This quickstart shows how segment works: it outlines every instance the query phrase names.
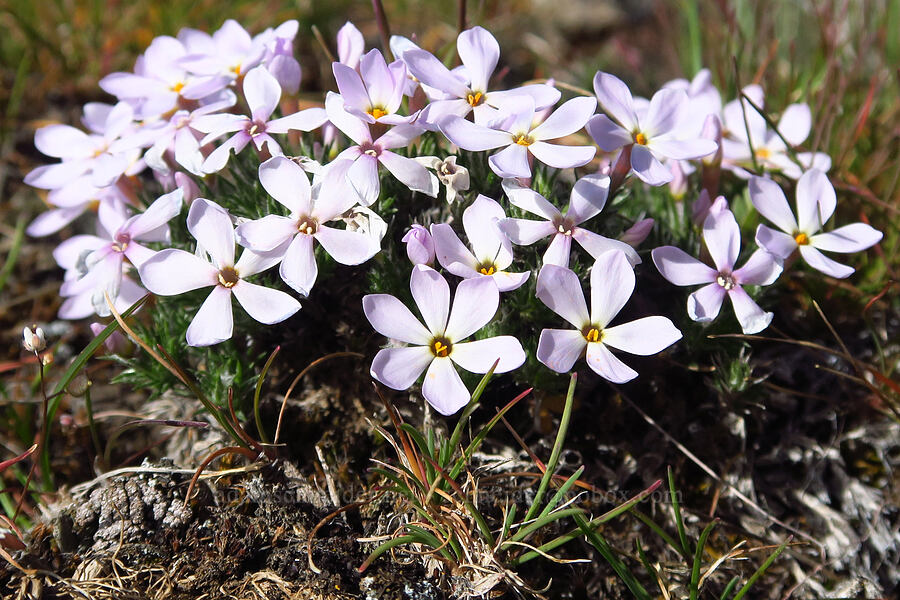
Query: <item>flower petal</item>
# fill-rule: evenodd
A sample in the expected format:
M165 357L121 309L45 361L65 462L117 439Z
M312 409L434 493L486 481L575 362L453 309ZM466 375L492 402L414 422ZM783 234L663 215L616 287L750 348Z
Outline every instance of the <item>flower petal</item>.
M701 158L716 152L718 146L715 141L706 139L698 138L682 140L680 139L669 139L651 138L647 146L660 155L670 159L683 160L691 160Z
M311 187L308 177L302 167L286 157L276 156L265 161L259 168L259 181L268 194L294 214L303 215L308 214L310 210Z
M261 66L251 69L245 76L243 82L243 91L252 115L253 120L257 121L266 122L277 107L281 96L281 88L274 76L265 68Z
M190 232L197 240L200 245L212 258L215 265L220 269L226 266L234 266L234 249L235 243L234 230L231 219L225 209L213 202L202 198L197 198L191 205L187 220L187 227Z
M686 93L682 90L664 88L657 91L651 98L647 112L646 117L642 118L641 129L644 134L652 140L655 136L663 135L677 128L681 122L688 106L688 99Z
M590 278L591 286L591 311L590 315L591 323L603 328L617 315L633 293L635 282L635 277L633 269L624 253L619 251L610 251L599 256L591 270Z
M765 225L760 224L757 229L755 237L756 243L768 252L783 260L788 258L799 246L792 236L777 230L770 228Z
M711 321L715 319L719 312L723 301L726 295L725 289L717 283L712 283L701 288L690 295L687 304L687 308L689 316L692 320L702 322Z
M233 318L231 300L231 291L223 286L216 286L201 306L188 328L186 334L186 340L188 345L197 347L214 345L230 338L233 332Z
M645 356L655 354L672 345L682 337L681 333L668 318L660 316L650 316L609 328L603 330L603 343L611 347L633 354Z
M392 175L412 190L421 192L433 198L437 196L439 189L439 182L436 176L432 174L424 167L412 159L385 150L381 152L378 159Z
M431 233L434 243L434 251L439 264L452 273L459 276L465 276L457 272L458 268L451 269L451 265L465 265L473 271L478 264L476 257L465 247L449 224L431 224Z
M551 203L535 191L514 181L502 181L502 188L512 204L526 211L540 216L551 221L556 218L561 216L560 211Z
M597 103L593 97L575 97L562 104L539 125L529 133L536 140L544 140L557 139L570 135L583 128L595 112Z
M596 149L592 146L573 146L557 144L552 144L541 141L536 141L528 147L528 151L535 157L546 165L559 169L574 168L584 165L591 161L596 153Z
M279 273L283 280L292 288L304 296L308 296L317 278L317 266L314 253L313 242L314 238L306 234L298 234L289 245L285 253L279 269Z
M218 270L211 264L191 253L176 249L166 249L157 253L142 264L138 270L142 283L149 291L159 295L176 295L203 287L217 285Z
M470 393L460 378L450 358L435 357L426 373L422 388L423 397L441 414L447 416L454 414L466 405L470 399Z
M476 26L459 34L457 41L457 49L460 59L465 66L471 81L470 88L475 91L486 92L488 88L488 82L499 60L500 50L499 44L492 34L480 26Z
M654 249L651 253L652 259L662 276L674 285L683 286L714 282L718 273L713 269L675 246L665 246Z
M395 390L405 390L411 387L432 361L434 357L427 347L419 346L412 347L392 348L381 349L376 355L370 369L371 376L378 381Z
M771 253L762 249L757 249L741 268L733 272L734 280L741 285L769 285L775 281L782 272L782 262Z
M326 251L337 262L346 265L358 265L372 258L380 249L369 236L360 232L339 229L320 225L314 236Z
M626 145L633 143L631 133L605 115L600 114L592 117L588 122L586 126L586 130L591 137L604 152L612 152Z
M618 240L610 239L580 227L575 228L571 237L580 245L595 259L599 258L603 253L611 251L616 251L624 253L630 265L633 267L642 262L640 256L632 246L622 241Z
M608 114L627 130L631 130L636 126L638 121L633 102L633 97L626 84L613 75L599 71L595 76L593 82L594 90L600 105Z
M512 143L512 136L507 132L481 126L454 115L450 115L441 119L438 124L439 128L450 141L463 149L471 151L485 151Z
M555 265L566 268L568 267L571 250L572 236L556 233L551 239L551 241L542 258L543 264Z
M296 220L291 218L278 215L268 215L260 219L245 222L237 227L235 234L239 244L258 252L265 252L270 251L289 240L298 233Z
M536 286L536 295L545 305L580 331L584 327L590 323L589 315L578 275L566 268L550 264L544 264L539 273Z
M325 108L329 121L352 140L355 144L360 144L371 141L371 136L368 126L356 117L347 112L344 108L344 100L339 94L332 92L327 92L325 103Z
M759 177L752 177L749 183L749 191L751 200L755 208L765 217L783 231L791 234L798 229L798 224L790 208L787 200L780 186L770 179Z
M800 230L808 235L820 230L822 226L833 214L836 204L836 195L833 187L824 172L816 169L812 169L803 174L797 182L796 196L797 204L797 219Z
M519 340L512 336L498 336L481 340L454 344L450 356L452 360L468 372L483 374L489 370L496 360L500 359L494 373L504 373L514 370L523 364L526 358L525 353Z
M345 103L345 110L349 107L351 107L364 112L371 108L371 102L368 93L358 72L352 68L339 62L332 63L332 69L339 92Z
M644 182L652 186L658 186L667 183L672 180L673 176L670 170L661 164L646 146L633 144L631 154L631 165L636 176Z
M763 311L752 299L742 287L738 286L728 291L728 295L731 301L736 317L742 328L743 334L755 334L765 329L769 324L773 317L773 313Z
M266 131L269 133L286 133L291 130L308 132L318 128L328 122L328 116L324 109L317 107L305 109L283 117L269 121L266 125Z
M512 253L509 240L503 232L499 229L498 222L506 217L502 207L495 201L483 195L479 195L476 199L463 213L463 226L475 256L481 261L489 260L495 263L498 269L505 269L512 262Z
M882 239L883 233L864 223L855 223L838 228L832 231L811 236L810 241L811 245L822 250L846 253L862 251L878 243Z
M556 230L550 221L543 221L509 218L505 218L499 224L500 228L510 239L514 243L518 245L529 245L549 235L554 235Z
M733 214L729 209L718 212L711 212L704 222L703 229L703 239L716 267L719 272L731 272L740 251L740 229Z
M412 271L410 282L410 288L417 306L429 331L434 335L444 335L446 329L448 315L450 307L450 293L449 286L444 278L435 270L423 265L415 265Z
M486 325L496 313L499 305L499 291L493 280L487 277L479 277L464 280L458 285L456 291L445 332L446 337L455 343L468 337Z
M565 373L571 370L573 365L584 352L588 342L579 330L543 329L540 335L537 351L537 359L549 368L560 373Z
M378 175L378 161L375 157L365 154L361 154L353 163L347 172L347 177L359 196L360 203L364 206L369 206L377 200L380 193L380 181Z
M835 278L845 278L852 274L855 269L837 262L827 257L814 247L810 245L799 246L800 253L803 258L811 267Z
M281 291L251 283L245 280L240 280L232 289L233 294L244 309L254 320L266 324L274 324L285 320L300 310L301 306L299 302L288 294Z
M812 119L810 109L806 104L799 103L789 105L784 111L778 124L778 130L782 135L791 145L796 146L803 143L809 135L812 124Z
M576 181L571 191L570 202L566 215L577 225L589 219L597 214L604 208L608 196L610 180L609 176L598 174L590 174Z
M143 236L161 227L181 212L183 200L183 190L176 188L175 190L158 198L141 214L131 219L127 226L128 232L133 239L139 239Z
M527 281L530 276L530 271L519 273L514 273L503 271L499 271L490 276L495 282L500 292L505 292L517 289L523 285Z
M428 345L433 337L430 333L401 301L393 296L385 294L371 294L363 297L363 307L365 315L374 329L386 337L408 343L420 345Z
M421 82L429 86L451 94L457 98L465 98L468 91L466 84L448 70L437 58L427 51L418 48L408 50L403 53L403 59L411 73Z
M489 164L492 170L498 175L503 178L527 178L531 177L531 168L528 161L528 148L519 144L513 143L502 150L489 157Z
M614 383L624 383L637 377L638 373L629 367L616 357L612 353L603 343L589 343L586 352L586 361L590 368L602 377Z

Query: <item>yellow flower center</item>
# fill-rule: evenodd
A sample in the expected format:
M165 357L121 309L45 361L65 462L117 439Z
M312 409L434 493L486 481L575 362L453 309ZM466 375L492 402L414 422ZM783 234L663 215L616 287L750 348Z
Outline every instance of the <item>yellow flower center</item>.
M435 337L430 345L430 350L435 357L448 357L452 349L452 344L447 338L441 337Z
M176 93L180 93L185 86L186 85L182 82L178 82L171 87L171 91L172 91Z
M795 242L799 245L808 245L810 242L809 238L807 234L802 232L799 232L794 235Z
M484 263L479 267L478 272L484 275L492 275L498 271L493 263Z
M647 145L648 141L647 137L641 132L634 133L634 141L636 144L644 146Z
M466 99L470 106L474 107L479 105L483 103L484 95L480 92L476 92L467 94Z
M371 107L367 112L376 120L388 114L386 110L381 107Z
M525 146L529 146L534 142L533 138L526 134L520 134L513 137L514 142L519 145Z
M593 343L602 341L603 333L601 329L597 327L591 325L586 328L581 332L585 338L589 343Z
M318 228L318 224L317 220L308 216L304 216L297 220L297 228L298 232L304 234L308 235L312 235L316 233Z
M231 288L239 282L240 278L238 272L232 267L225 267L219 271L218 276L219 284L226 288Z
M238 64L231 67L230 70L233 73L237 76L241 76L241 66L242 66L239 62Z
M755 154L758 159L766 160L771 157L771 151L767 148L759 148L755 150Z

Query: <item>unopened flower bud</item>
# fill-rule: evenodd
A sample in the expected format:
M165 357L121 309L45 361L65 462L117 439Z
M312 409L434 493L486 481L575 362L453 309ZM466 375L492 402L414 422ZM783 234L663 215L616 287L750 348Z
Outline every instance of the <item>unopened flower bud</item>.
M402 240L406 245L407 254L409 258L414 265L418 264L431 265L435 259L435 252L433 239L428 229L420 225L414 224L410 230L404 236Z
M683 199L687 191L688 183L687 177L683 170L679 161L671 161L669 167L673 177L669 184L669 192L673 199L679 201Z
M201 195L201 191L195 181L187 174L180 172L176 172L174 175L174 179L177 186L179 188L183 191L183 199L185 203L189 205L195 199Z
M40 327L33 326L31 327L25 327L23 331L23 345L27 351L36 353L40 352L46 348L46 340L44 332Z
M74 377L66 388L66 392L75 397L81 397L85 395L92 382L87 377L83 371Z
M636 247L646 239L653 227L654 223L654 219L650 218L646 218L637 222L622 234L620 240L634 247Z
M718 116L713 113L707 116L701 131L701 138L711 140L716 142L718 146L716 152L702 158L702 162L706 165L717 165L721 164L723 154L722 143L722 124Z

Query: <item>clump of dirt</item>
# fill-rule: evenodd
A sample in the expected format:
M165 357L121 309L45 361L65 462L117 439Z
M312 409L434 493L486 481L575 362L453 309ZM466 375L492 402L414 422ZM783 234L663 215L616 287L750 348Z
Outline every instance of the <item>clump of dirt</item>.
M145 461L141 466L79 486L66 499L53 506L47 519L30 533L27 550L17 559L21 570L7 564L0 567L3 598L64 598L68 597L166 599L224 598L337 600L346 598L428 600L444 599L437 582L429 581L421 570L389 561L377 561L362 575L356 569L366 558L365 548L354 540L366 535L371 523L362 518L334 518L317 531L311 556L319 573L312 571L307 554L307 538L318 522L333 510L325 492L312 485L289 463L272 463L256 470L240 469L202 481L189 503L183 502L192 473L175 467L170 462L152 463Z

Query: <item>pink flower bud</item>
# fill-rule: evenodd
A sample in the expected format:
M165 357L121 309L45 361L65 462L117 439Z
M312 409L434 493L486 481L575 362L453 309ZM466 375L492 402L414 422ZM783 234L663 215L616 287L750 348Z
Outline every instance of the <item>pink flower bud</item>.
M672 160L669 165L669 169L672 174L672 179L669 183L669 194L676 200L682 200L687 191L688 183L687 177L682 168L680 161Z
M635 223L634 225L624 232L620 239L633 247L636 247L644 241L651 231L654 224L654 219L650 218L645 218Z
M189 205L198 197L201 195L199 187L189 175L179 171L175 173L174 177L177 187L182 188L184 202Z
M718 165L721 163L723 154L722 145L722 124L718 116L713 113L707 116L701 131L701 138L715 141L718 145L718 149L714 153L702 158L703 163L707 165Z
M435 257L434 243L430 232L424 227L420 225L414 224L410 230L404 236L402 240L406 245L407 254L409 258L414 265L420 264L429 265L433 264Z
M707 217L711 214L718 214L728 209L728 203L724 196L718 196L715 201L711 201L708 193L705 189L700 192L700 196L694 203L692 209L692 220L697 227L702 227Z

